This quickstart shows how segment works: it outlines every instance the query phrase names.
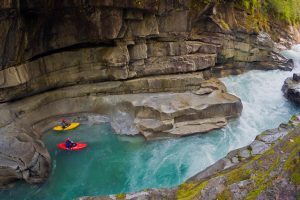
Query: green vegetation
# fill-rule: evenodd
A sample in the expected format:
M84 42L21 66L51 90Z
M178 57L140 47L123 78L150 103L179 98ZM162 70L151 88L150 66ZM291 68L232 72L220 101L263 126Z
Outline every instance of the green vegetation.
M290 23L295 23L300 21L300 0L268 0L267 2L266 0L265 6L267 11L271 11L271 14Z
M237 181L241 181L246 180L250 178L252 170L251 172L251 170L247 170L244 166L241 167L236 169L231 172L228 176L226 184L230 185L237 182Z
M291 173L291 181L298 185L300 184L300 145L300 139L299 137L294 140L290 141L290 143L286 148L285 146L284 151L286 151L289 149L293 149L290 154L284 166L284 170L289 171L287 172Z
M226 189L221 193L217 194L217 198L215 199L220 200L230 200L234 199L233 195L232 194L228 189Z
M247 11L250 15L249 20L253 23L257 22L257 27L254 29L267 29L264 27L269 19L270 20L277 19L285 21L291 24L294 24L300 22L300 0L235 0L234 3L236 8L243 9ZM205 1L197 0L192 0L190 7L198 11L202 10L206 5L212 2L220 3L224 3L228 4L228 1L224 0L203 0Z
M189 7L193 10L197 11L198 12L202 10L206 5L212 2L212 0L203 0L205 1L197 0L191 0L190 3Z
M291 117L291 121L298 121L298 119L296 115L294 115Z
M220 25L221 25L223 29L228 30L230 30L230 28L228 24L222 19L220 21Z
M177 199L180 200L188 200L192 199L197 196L200 196L201 194L202 189L207 185L208 181L205 181L200 183L186 182L180 185L178 190L177 191Z
M267 154L268 156L268 153L271 157L273 155L274 158L269 160L263 160L267 162L265 163L259 164L262 166L269 166L268 170L266 170L266 171L262 169L258 170L257 171L251 178L255 183L256 186L255 189L250 192L249 193L246 199L251 200L251 199L255 199L260 195L262 191L264 191L272 184L274 177L272 177L271 173L273 172L275 168L279 166L280 155L275 155L275 153L272 148ZM271 161L271 163L267 163L270 161Z
M300 0L237 0L237 4L241 6L251 13L251 14L255 14L256 12L260 12L261 14L283 20L290 23L296 23L300 21Z
M126 197L126 195L124 194L117 194L114 196L118 199L125 199Z
M240 1L236 1L241 5L248 11L252 11L251 12L253 15L256 10L260 10L261 6L261 4L259 0L238 0Z

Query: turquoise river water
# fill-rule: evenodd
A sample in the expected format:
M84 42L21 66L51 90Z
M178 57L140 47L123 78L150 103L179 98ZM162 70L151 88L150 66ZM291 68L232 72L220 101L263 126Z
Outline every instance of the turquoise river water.
M52 169L50 177L44 184L36 186L23 183L19 183L14 189L0 190L0 199L30 200L35 199L49 200L56 199L67 200L82 196L95 195L103 195L138 191L147 188L155 188L176 186L226 155L231 150L250 144L259 133L267 129L277 127L280 123L285 122L294 114L300 111L300 107L296 106L285 99L282 94L281 89L284 80L294 72L300 70L296 68L293 72L276 71L252 71L241 75L228 77L221 79L226 85L229 92L239 96L242 100L244 108L240 118L230 121L227 127L205 134L182 138L148 142L141 137L133 137L116 135L109 124L93 125L94 126L83 125L72 131L64 133L56 133L52 131L47 132L43 139L52 157ZM77 152L68 152L57 149L56 144L62 141L68 136L75 141L82 141L88 143L88 148ZM290 50L283 53L295 59L295 63L300 69L300 47L299 45Z

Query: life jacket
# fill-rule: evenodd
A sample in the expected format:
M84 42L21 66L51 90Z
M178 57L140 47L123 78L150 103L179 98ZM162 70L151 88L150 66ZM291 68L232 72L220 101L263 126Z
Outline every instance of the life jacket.
M66 140L65 142L66 148L71 148L72 146L72 142L70 140Z

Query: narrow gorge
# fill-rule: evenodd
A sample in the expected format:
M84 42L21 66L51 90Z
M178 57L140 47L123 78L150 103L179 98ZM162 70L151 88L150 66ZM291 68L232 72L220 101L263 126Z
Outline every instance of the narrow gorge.
M134 192L148 188L173 188L177 189L154 190L128 195L120 194L110 198L149 199L169 199L184 198L217 199L216 192L207 196L199 195L200 185L209 177L222 170L238 169L239 164L272 149L290 140L298 142L298 116L293 117L289 124L275 133L275 138L283 138L281 144L277 139L262 144L262 139L253 141L258 134L267 129L275 128L300 111L298 106L288 101L285 97L297 103L297 85L300 79L296 72L300 61L299 46L293 46L300 42L300 28L296 18L278 19L275 12L271 14L262 13L263 5L255 4L256 1L132 0L80 1L32 0L2 0L0 4L0 184L0 199L70 199L82 197ZM89 147L79 153L61 152L56 147L57 142L64 141L66 137L88 142ZM50 131L62 117L82 123L79 128L63 135ZM242 156L230 156L220 161L229 152L238 148L250 149L245 145L250 145L253 151L244 151ZM70 184L62 177L77 176L82 173L81 180ZM241 191L225 190L224 184L218 193L226 192L232 195ZM289 195L294 197L300 187L294 184ZM206 168L208 175L190 178ZM245 199L244 195L225 197L229 199ZM68 162L72 169L66 173ZM24 196L24 190L30 192ZM290 174L285 174L287 181Z

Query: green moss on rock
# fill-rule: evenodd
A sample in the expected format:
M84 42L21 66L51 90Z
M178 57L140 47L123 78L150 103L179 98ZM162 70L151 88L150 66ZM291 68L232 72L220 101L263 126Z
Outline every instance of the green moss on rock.
M290 142L285 149L286 152L288 148L292 148L293 149L290 154L287 160L284 165L284 170L285 170L289 173L291 173L291 181L295 183L296 185L300 185L300 138L297 138L293 140L288 141Z
M235 169L230 173L229 173L226 184L229 185L233 184L234 183L249 179L251 174L252 170L248 170L244 167L242 165L242 167Z
M201 192L203 188L207 185L208 181L205 181L200 183L188 182L184 183L180 185L177 191L177 199L180 200L188 200L192 199L197 196L201 196Z
M118 199L125 199L126 197L126 195L124 194L117 194L114 196Z
M230 30L230 28L228 24L222 19L220 21L220 25L221 25L223 29L228 30Z
M225 190L221 193L217 194L217 200L231 200L235 198L233 197L232 193L228 190L227 189Z

